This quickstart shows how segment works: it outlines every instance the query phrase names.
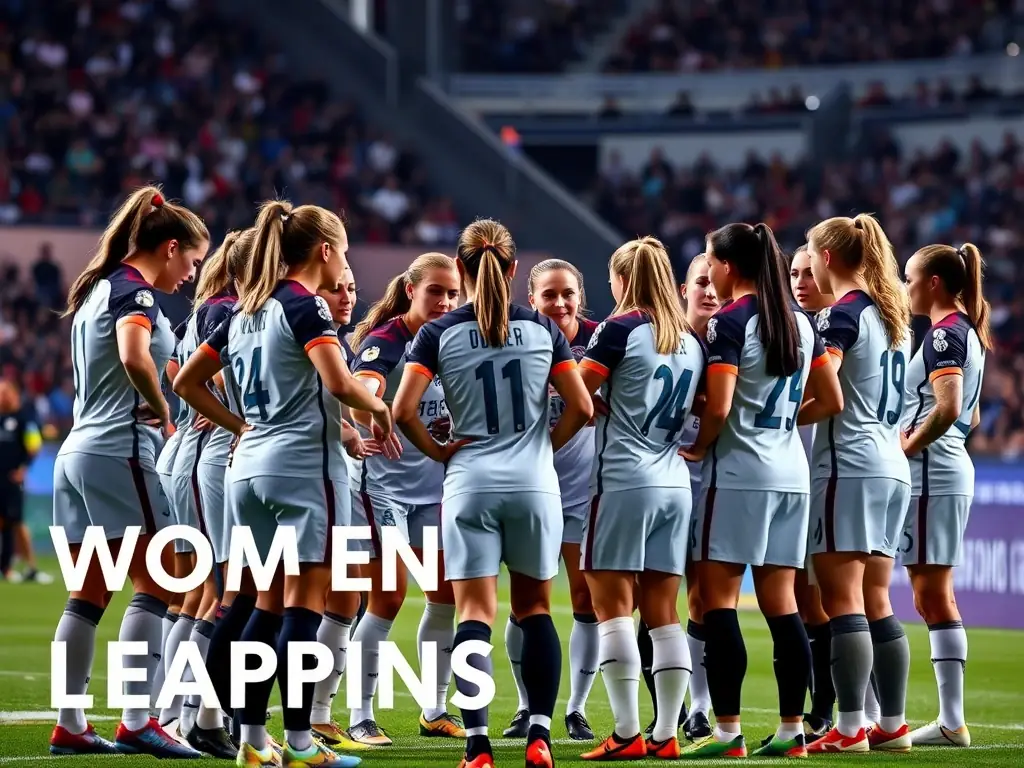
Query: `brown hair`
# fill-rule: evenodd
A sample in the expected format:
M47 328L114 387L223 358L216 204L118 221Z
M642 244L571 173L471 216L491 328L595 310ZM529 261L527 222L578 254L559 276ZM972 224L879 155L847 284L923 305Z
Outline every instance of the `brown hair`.
M983 259L979 249L974 244L966 243L958 249L942 244L929 245L922 248L915 254L925 275L938 277L950 295L963 304L965 312L974 326L980 342L985 350L991 351L993 347L990 326L991 307L983 294Z
M827 251L847 268L863 277L866 291L876 305L890 341L890 348L895 349L907 338L911 316L909 298L900 278L899 268L892 245L878 221L870 214L858 214L855 218L835 217L820 222L807 233L808 244L813 243L817 251Z
M502 347L507 342L509 325L509 306L511 299L511 281L507 274L515 260L516 247L507 228L498 222L490 219L480 219L467 226L460 235L457 247L457 258L464 266L467 278L475 283L476 290L473 302L477 321L482 335L491 347Z
M578 312L583 313L586 308L586 297L582 273L576 266L569 262L561 259L552 258L541 261L532 268L528 276L528 290L530 294L534 294L536 281L541 275L551 271L560 270L566 270L573 274L577 280L580 297L578 304Z
M227 234L218 249L204 261L196 286L193 304L197 308L214 296L233 286L233 282L238 279L251 250L255 230L251 229L236 230Z
M613 313L620 314L640 309L649 315L654 329L656 351L661 354L670 354L679 348L682 336L690 330L678 293L674 290L675 282L670 260L662 243L654 237L649 236L624 243L614 252L609 263L610 270L624 279L624 293Z
M434 269L455 271L455 260L444 254L436 252L428 252L417 257L404 272L391 280L382 298L370 306L365 317L356 327L352 335L351 345L356 350L370 332L389 320L410 311L411 302L406 290L407 286L417 286L424 280L428 271Z
M168 240L177 240L182 248L193 248L210 239L208 229L197 215L185 207L165 200L159 187L147 186L133 192L111 218L101 238L96 252L83 271L73 283L69 291L67 307L61 316L69 316L79 309L96 283L110 274L127 258L139 252L151 252Z
M268 300L288 267L302 264L309 258L313 250L323 243L338 244L344 235L344 228L339 216L319 206L305 205L293 208L289 201L267 201L262 204L255 224L251 254L241 273L239 311L252 315Z

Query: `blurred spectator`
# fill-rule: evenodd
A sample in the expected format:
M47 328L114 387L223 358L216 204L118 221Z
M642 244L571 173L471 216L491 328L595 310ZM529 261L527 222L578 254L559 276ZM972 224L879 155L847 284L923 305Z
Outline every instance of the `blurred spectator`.
M209 0L164 0L160 2L123 2L119 0L49 0L45 3L4 1L0 6L0 222L99 226L130 189L154 180L162 183L168 196L181 199L200 214L214 233L252 223L255 201L283 195L343 212L351 241L417 242L417 223L435 195L415 161L389 137L373 132L350 105L331 102L322 83L290 81L287 63L278 53L261 46L252 30L219 21ZM52 275L43 276L40 301L52 303ZM387 197L391 202L383 222L372 201Z

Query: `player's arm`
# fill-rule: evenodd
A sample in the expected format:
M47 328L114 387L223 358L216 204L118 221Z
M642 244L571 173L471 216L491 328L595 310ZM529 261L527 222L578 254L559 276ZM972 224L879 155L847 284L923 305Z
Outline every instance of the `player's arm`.
M840 307L834 307L815 331L812 366L805 386L803 402L797 416L797 424L801 426L820 422L840 412L844 406L841 385L838 378L845 352L853 346L859 335L859 319Z
M247 423L223 404L212 392L208 384L224 367L222 353L227 347L228 331L230 317L184 362L173 382L173 391L203 417L234 434L239 435L248 428Z
M335 338L335 343L320 343L307 349L307 353L328 391L343 404L354 410L364 411L370 414L373 422L380 430L379 438L387 438L392 432L392 420L390 411L385 403L379 398L375 397L353 376L344 362L340 348Z
M594 406L591 392L596 391L589 388L577 367L568 342L563 334L552 324L552 336L553 346L550 382L564 402L565 408L550 433L553 452L557 452L592 420L594 412Z
M170 410L161 390L160 375L150 350L153 323L157 321L158 309L149 291L129 291L128 295L116 295L111 297L110 308L116 323L116 337L120 361L132 386L137 390L156 418L165 426L170 420ZM149 298L140 300L143 295Z
M903 436L903 446L906 456L915 456L948 431L960 417L962 408L963 386L963 374L967 356L967 339L957 327L944 328L944 333L937 339L935 335L938 329L934 327L925 336L921 349L926 374L930 381L935 401L935 405L922 422L912 433Z
M701 461L709 448L719 436L732 409L736 383L745 337L744 327L727 310L716 313L713 333L709 333L704 380L705 401L700 418L700 426L693 446L683 448L679 452L685 459L692 462Z
M631 328L627 327L620 318L613 317L601 323L594 332L584 357L579 364L580 374L588 394L592 396L592 403L600 415L608 416L608 403L593 403L600 388L620 363L624 356Z

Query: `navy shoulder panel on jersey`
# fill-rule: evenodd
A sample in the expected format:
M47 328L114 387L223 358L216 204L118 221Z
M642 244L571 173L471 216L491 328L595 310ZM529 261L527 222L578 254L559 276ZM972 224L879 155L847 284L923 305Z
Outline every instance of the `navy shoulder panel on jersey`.
M284 280L275 289L272 295L282 306L285 319L297 342L307 350L311 347L311 343L318 339L328 339L337 340L338 336L329 307L323 298L310 292L297 282L290 280Z
M825 347L843 353L855 344L859 336L860 316L865 309L875 304L866 291L856 290L848 293L833 305L823 309L812 319Z
M553 319L535 310L513 304L509 308L509 321L525 320L534 322L545 328L551 336L553 353L552 358L552 366L570 360L574 360L569 343Z
M922 347L926 372L930 375L944 369L962 369L966 366L968 345L968 333L973 327L965 314L959 312L948 315L933 326L925 336Z
M201 339L209 335L226 318L231 316L236 305L238 298L232 293L225 292L212 297L203 303L197 312L197 336Z
M108 299L108 310L117 323L127 317L146 318L151 329L160 313L154 287L147 282L138 270L128 265L121 265L111 273L107 279L110 284L110 293Z
M649 317L639 310L610 317L594 329L584 359L596 365L596 369L608 376L621 362L625 354L630 334L637 328L650 322Z
M351 369L354 374L365 371L373 372L386 378L398 364L414 337L402 317L396 317L375 328L366 335L356 353Z
M709 320L706 332L707 352L707 365L721 364L738 367L743 346L745 342L747 322L757 313L757 301L753 295L747 295L725 305Z
M570 348L574 358L578 361L582 359L585 355L591 339L600 324L596 321L583 318L578 318L578 327L577 332L572 340L570 340Z
M443 333L454 326L464 323L475 322L476 318L472 303L467 303L422 326L417 333L407 356L407 361L425 367L432 375L437 375L439 367L439 358L440 340Z
M212 330L210 334L202 341L200 347L206 347L214 354L226 365L228 364L226 354L229 340L231 321L237 312L233 311L228 316L224 318L218 326Z

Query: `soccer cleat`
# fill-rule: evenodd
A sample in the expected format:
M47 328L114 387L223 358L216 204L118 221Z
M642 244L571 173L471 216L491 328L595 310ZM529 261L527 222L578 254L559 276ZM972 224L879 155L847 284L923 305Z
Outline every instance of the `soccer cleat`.
M713 731L706 713L698 710L692 713L683 725L683 730L685 738L691 741L695 741L712 735Z
M643 733L628 739L622 739L613 733L608 737L595 749L580 756L583 760L608 761L633 760L643 760L647 755L647 750Z
M661 742L657 742L650 738L646 740L645 745L647 756L659 759L678 759L681 753L678 738L674 736Z
M525 763L526 768L554 768L554 759L549 744L541 738L534 739L526 748Z
M526 738L528 734L530 712L525 709L519 709L513 717L508 728L503 731L503 738Z
M188 746L188 742L182 732L182 724L179 718L174 717L166 723L160 723L159 726L168 736L184 746Z
M241 743L235 759L236 768L281 768L281 757L269 744L268 739L268 745L260 751L251 745L245 743Z
M586 741L593 740L595 736L591 727L583 714L577 710L566 715L565 720L565 724L568 736L574 740Z
M839 752L870 752L870 746L866 730L862 727L855 736L851 737L844 736L837 727L833 727L823 736L807 747L808 754L817 754Z
M827 733L831 729L833 725L831 721L820 717L811 713L805 713L803 723L805 740L808 745L816 741Z
M354 768L362 762L360 757L349 755L339 755L321 743L314 740L309 748L302 750L298 750L285 743L282 753L281 760L282 768Z
M784 740L779 739L773 734L762 741L761 745L752 752L752 756L796 758L804 758L808 756L806 741L804 734L799 734L792 739Z
M895 732L886 732L880 726L876 726L867 731L870 749L880 751L910 752L912 744L910 727L905 723Z
M348 732L351 739L355 742L369 746L374 746L379 747L390 746L394 743L373 719L366 719L351 727Z
M164 759L198 759L203 755L191 747L180 743L173 738L161 728L156 718L150 718L144 727L135 731L129 730L123 723L119 724L116 731L114 744L119 752L126 754L147 754Z
M972 744L970 733L966 725L954 730L941 725L937 720L920 727L911 732L910 737L913 746L945 746L968 747Z
M494 759L492 754L488 753L481 753L472 760L467 760L464 755L459 764L458 768L494 768Z
M311 728L315 738L319 738L327 746L337 750L354 751L371 749L368 745L362 744L353 740L345 729L341 728L335 721L324 724L312 724Z
M50 753L54 755L114 754L118 753L115 744L99 736L91 724L87 724L86 729L82 734L74 734L61 725L55 726L51 735L49 747Z
M195 724L189 732L187 739L188 745L201 752L217 758L231 760L237 756L239 745L231 738L229 733L223 728L204 729Z
M283 753L283 746L271 734L267 733L266 736L266 744L276 755L279 761Z
M466 735L463 723L458 716L446 712L433 720L428 721L421 712L419 720L419 731L421 737L442 737L463 739Z
M680 754L680 759L731 758L747 758L747 750L744 737L740 734L728 742L719 742L713 734L695 741L683 749Z

